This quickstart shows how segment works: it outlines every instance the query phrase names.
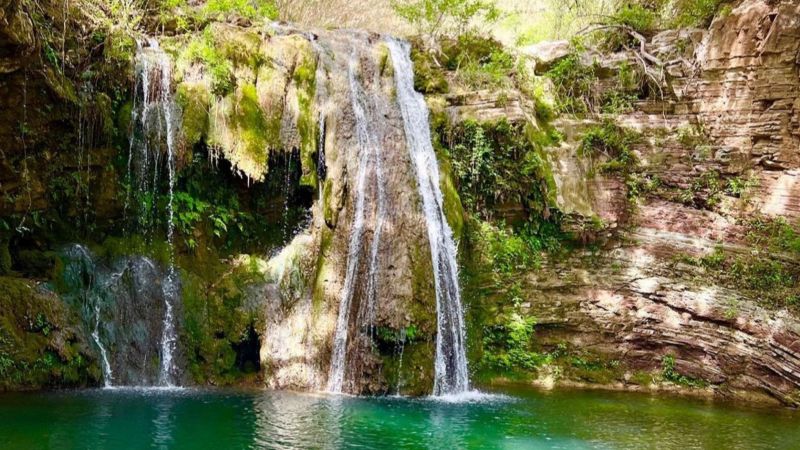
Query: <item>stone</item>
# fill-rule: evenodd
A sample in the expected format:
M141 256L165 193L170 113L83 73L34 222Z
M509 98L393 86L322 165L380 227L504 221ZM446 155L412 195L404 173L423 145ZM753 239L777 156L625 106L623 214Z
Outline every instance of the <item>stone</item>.
M568 56L572 51L571 44L564 39L559 41L548 41L524 47L519 50L522 54L532 59L535 63L535 70L537 74L542 74L551 68L554 64Z

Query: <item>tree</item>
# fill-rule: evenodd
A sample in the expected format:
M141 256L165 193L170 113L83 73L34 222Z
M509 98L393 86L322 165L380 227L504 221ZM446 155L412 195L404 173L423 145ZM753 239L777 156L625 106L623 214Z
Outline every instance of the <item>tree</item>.
M482 23L492 23L499 19L500 12L493 0L417 0L407 1L393 0L392 5L398 15L412 24L422 36L432 42L436 41L440 37L447 34L456 35L464 34L472 28Z

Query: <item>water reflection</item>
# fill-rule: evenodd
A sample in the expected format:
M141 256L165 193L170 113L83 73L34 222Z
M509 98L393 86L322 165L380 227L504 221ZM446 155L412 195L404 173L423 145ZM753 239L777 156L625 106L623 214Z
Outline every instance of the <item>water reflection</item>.
M169 396L156 404L155 407L156 414L153 420L154 431L153 436L153 443L152 447L167 450L173 443L173 437L174 427L172 415L172 411L175 401L175 397Z
M214 391L196 390L172 391L116 389L72 392L0 395L0 448L117 449L286 449L393 448L612 449L793 449L800 440L797 413L741 409L728 405L630 395L580 392L547 394L523 392L517 395L518 400L491 398L469 403L444 403L425 399L369 398L256 391Z

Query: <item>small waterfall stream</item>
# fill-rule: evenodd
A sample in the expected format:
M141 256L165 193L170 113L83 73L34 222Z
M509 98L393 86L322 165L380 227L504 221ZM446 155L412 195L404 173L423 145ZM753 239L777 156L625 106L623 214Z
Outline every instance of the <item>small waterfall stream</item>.
M164 313L160 345L160 363L159 384L163 386L174 386L176 369L174 359L177 343L174 307L179 298L180 286L174 263L174 192L176 173L176 134L178 111L172 93L172 63L170 58L159 46L156 40L151 38L139 45L136 57L136 89L132 114L133 128L130 141L128 203L132 195L136 197L138 208L133 211L139 215L140 231L146 236L151 236L158 212L159 179L165 163L167 178L166 225L167 229L166 238L169 250L169 262L166 276L162 282L162 295L164 302Z
M361 305L359 319L368 319L374 312L375 290L375 279L382 218L384 213L384 200L383 179L379 144L370 126L368 100L356 74L358 61L354 53L348 65L348 79L354 116L359 155L355 199L354 219L351 231L346 275L341 297L333 344L333 348L327 390L335 393L342 392L346 368L348 332L351 307L356 285L366 224L367 181L371 167L375 175L378 208L375 229L372 240L369 263L367 305Z
M113 382L113 375L107 351L99 336L100 318L100 308L99 304L95 304L95 324L91 335L101 354L101 363L103 374L104 387L111 387Z
M438 327L437 325L434 395L454 394L469 391L469 378L467 366L464 317L459 288L456 257L456 248L451 229L444 214L438 166L431 139L428 112L424 97L414 90L414 73L408 44L389 37L387 41L395 71L397 98L402 114L407 144L414 167L427 225L435 282Z

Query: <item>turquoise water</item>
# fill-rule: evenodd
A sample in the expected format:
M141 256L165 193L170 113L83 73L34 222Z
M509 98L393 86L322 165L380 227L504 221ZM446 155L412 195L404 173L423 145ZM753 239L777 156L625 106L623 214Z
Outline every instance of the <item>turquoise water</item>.
M514 392L462 404L422 399L384 398L361 398L264 391L213 391L188 389L179 391L95 390L42 393L0 394L0 449L123 449L168 448L181 449L340 448L527 449L800 449L800 415L791 411L744 409L725 404L618 393L573 391L552 393Z

